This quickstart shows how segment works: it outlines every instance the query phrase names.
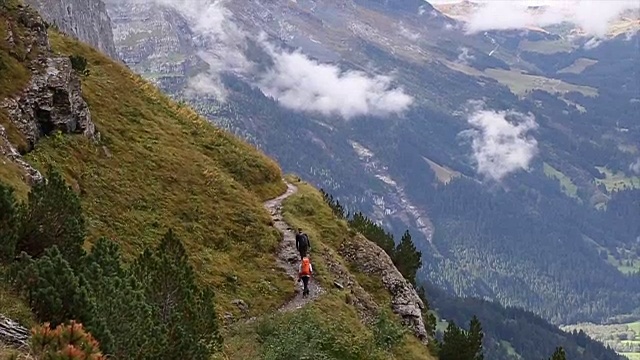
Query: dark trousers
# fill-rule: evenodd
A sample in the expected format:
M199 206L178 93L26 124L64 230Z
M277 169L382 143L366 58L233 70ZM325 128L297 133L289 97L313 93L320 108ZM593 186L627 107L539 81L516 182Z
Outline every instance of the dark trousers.
M308 276L303 276L301 277L303 284L303 296L305 296L309 294L309 290L308 285L310 277Z
M300 254L301 260L307 255L307 253L308 249L306 248L302 248L302 247L298 249L298 250Z

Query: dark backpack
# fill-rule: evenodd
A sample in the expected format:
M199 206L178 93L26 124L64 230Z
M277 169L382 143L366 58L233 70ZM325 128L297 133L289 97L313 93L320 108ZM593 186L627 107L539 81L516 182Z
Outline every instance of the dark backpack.
M299 248L304 249L308 249L310 246L309 238L308 238L307 234L304 233L300 235L299 246Z

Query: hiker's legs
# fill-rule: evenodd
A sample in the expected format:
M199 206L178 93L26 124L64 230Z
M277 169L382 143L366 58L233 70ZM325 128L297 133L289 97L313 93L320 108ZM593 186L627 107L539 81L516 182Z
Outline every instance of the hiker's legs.
M299 248L299 250L301 261L307 254L307 249L305 248Z
M303 296L305 296L309 294L308 281L309 283L309 276L303 276L302 279L304 287L303 290Z

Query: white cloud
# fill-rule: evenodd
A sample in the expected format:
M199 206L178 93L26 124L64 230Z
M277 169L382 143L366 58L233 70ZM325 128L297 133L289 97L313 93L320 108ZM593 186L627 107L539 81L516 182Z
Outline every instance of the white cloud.
M275 50L271 47L271 53L274 60L274 66L262 79L260 86L263 92L279 101L281 105L291 109L312 112L318 112L324 115L338 115L346 119L362 115L374 115L383 116L402 112L408 108L414 99L405 93L401 88L391 88L391 77L381 75L371 76L359 71L341 71L338 67L328 64L323 64L309 58L298 51L290 53Z
M189 85L189 90L196 93L212 95L223 101L227 93L226 92L220 78L221 72L228 71L240 73L250 71L253 65L244 55L247 34L234 23L232 13L224 6L228 0L151 0L157 3L174 9L189 21L191 29L196 36L194 41L200 45L199 57L209 65L208 71L191 79Z
M471 139L473 158L476 164L478 173L494 180L499 181L509 174L521 170L527 170L531 161L536 155L538 151L536 139L527 134L538 127L532 114L527 115L514 111L499 111L487 110L481 107L482 103L473 103L474 108L466 120L473 128L460 133L460 135Z
M629 167L629 169L633 172L637 174L640 174L640 158L638 158L636 162L631 164Z
M468 33L473 33L490 30L520 29L532 26L541 27L564 22L570 22L580 27L586 34L601 37L605 35L611 22L628 10L635 9L640 10L640 1L636 0L501 0L476 0L475 2L482 4L470 16L466 27ZM544 6L535 13L528 10L528 6ZM441 1L440 3L451 3L451 1Z
M196 41L202 50L198 54L210 67L208 71L191 79L188 90L192 93L213 95L221 101L225 101L226 91L220 79L221 72L229 72L244 75L248 78L258 79L256 83L265 94L274 98L283 106L294 110L318 112L325 115L337 115L347 119L361 115L379 115L383 116L401 112L407 109L414 99L399 88L393 88L391 84L392 80L390 76L379 75L371 76L359 71L342 71L337 67L330 64L322 64L310 59L300 52L288 53L270 45L265 34L250 34L242 29L234 22L233 15L225 6L227 0L140 0L151 1L173 8L189 20L192 31L196 34ZM244 54L249 37L259 43L272 58L274 66L265 73L258 73L256 64L248 60ZM407 36L417 36L407 32Z

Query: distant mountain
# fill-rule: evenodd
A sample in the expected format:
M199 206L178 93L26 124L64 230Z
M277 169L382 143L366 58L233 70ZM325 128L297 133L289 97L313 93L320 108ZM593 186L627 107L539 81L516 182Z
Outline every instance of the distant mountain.
M635 165L639 157L640 127L636 120L640 109L638 34L631 32L604 39L565 35L560 31L497 30L466 34L464 24L425 3L363 0L203 2L197 6L178 1L157 3L111 0L106 3L113 21L117 50L130 67L223 126L250 141L276 158L287 169L336 194L345 205L363 210L397 234L410 227L426 260L420 276L457 295L475 296L530 310L557 324L586 320L599 321L618 314L639 313L640 293L638 228L616 225L635 223L634 203L640 178ZM632 209L621 213L614 208Z

